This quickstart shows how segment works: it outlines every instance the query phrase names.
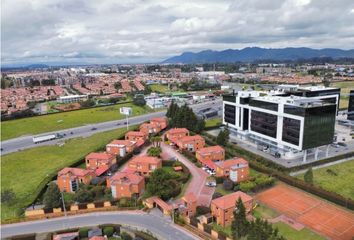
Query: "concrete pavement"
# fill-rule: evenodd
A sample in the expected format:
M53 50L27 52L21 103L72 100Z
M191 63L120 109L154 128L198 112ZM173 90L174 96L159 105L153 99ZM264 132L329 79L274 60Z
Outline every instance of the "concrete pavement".
M192 176L192 178L187 188L185 193L193 192L197 198L198 205L206 206L210 205L215 188L206 186L206 180L209 175L204 171L200 168L199 168L193 163L189 161L186 157L179 153L174 149L170 146L162 142L161 144L162 152L170 157L175 157L186 166L189 170Z
M57 144L65 140L73 138L83 137L87 137L97 133L126 127L125 122L126 122L125 118L120 120L118 120L86 125L84 126L73 128L38 134L42 136L47 135L54 133L59 133L63 135L66 134L63 138L36 144L33 143L33 135L22 136L20 137L4 141L1 142L1 149L2 147L1 155L3 155L14 152L38 146L53 145ZM138 116L129 118L129 124L132 125L139 124L143 122L147 121L154 117L160 117L166 115L166 110L162 111L156 112ZM215 108L219 108L223 102L219 99L212 102L210 101L192 105L190 105L196 113L197 112L203 109L212 107ZM96 128L96 131L91 129Z
M96 226L102 224L119 224L126 225L137 228L140 230L148 230L161 239L172 240L188 240L199 239L199 238L182 228L174 224L168 222L163 218L140 211L125 211L123 212L116 211L112 212L100 212L64 217L49 219L27 222L4 225L1 225L1 238L32 233L52 232L72 228L76 228L88 226Z

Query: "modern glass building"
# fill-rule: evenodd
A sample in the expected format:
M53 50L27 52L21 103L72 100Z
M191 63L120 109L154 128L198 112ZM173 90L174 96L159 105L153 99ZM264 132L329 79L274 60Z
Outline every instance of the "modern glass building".
M350 120L354 121L354 90L351 90L350 93L349 99L348 112L347 119Z
M327 94L323 100L317 95L313 97L310 93L308 97L285 94L281 92L277 91L264 92L260 91L241 91L223 96L223 124L228 125L232 133L242 138L250 140L260 146L271 149L281 155L290 152L298 152L307 150L330 144L332 143L334 134L335 121L337 110L337 102L332 101L328 101Z

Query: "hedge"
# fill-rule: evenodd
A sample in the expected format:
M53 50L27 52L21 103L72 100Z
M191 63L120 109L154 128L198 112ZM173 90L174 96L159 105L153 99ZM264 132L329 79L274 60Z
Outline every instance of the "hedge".
M86 227L82 228L80 228L79 231L79 237L82 238L87 238L88 237L88 233L90 229Z
M103 234L107 236L107 237L111 237L112 236L114 232L114 228L109 226L108 227L104 227L103 230Z

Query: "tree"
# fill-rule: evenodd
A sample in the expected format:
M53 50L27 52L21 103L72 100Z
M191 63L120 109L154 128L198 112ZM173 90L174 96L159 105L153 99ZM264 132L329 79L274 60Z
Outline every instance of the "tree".
M163 199L163 200L167 200L173 196L174 194L175 188L178 187L174 181L173 180L173 176L171 176L169 172L162 168L160 168L153 171L146 187L148 193L152 196L157 196Z
M285 240L285 238L281 236L279 236L279 233L277 228L274 229L271 224L266 221L268 220L263 220L259 218L255 220L250 222L249 227L247 238L247 240L263 239L276 240Z
M147 152L149 156L156 157L160 156L160 155L162 151L163 150L159 147L153 147L149 148Z
M92 99L88 99L88 100L80 102L80 106L83 108L87 108L91 107L95 105L95 101Z
M6 204L12 204L16 197L16 196L12 189L4 189L1 193L1 203Z
M80 187L80 188L75 194L75 200L80 203L85 203L92 202L94 198L93 193L84 187Z
M229 138L229 131L226 127L225 129L220 131L216 139L216 141L219 145L226 146L227 142L228 144Z
M145 100L143 95L139 95L133 98L133 103L138 106L145 106L146 102L146 100Z
M304 181L308 183L313 184L313 173L312 168L310 168L305 172L304 177Z
M249 223L246 218L246 210L241 198L239 198L236 203L236 208L233 214L234 214L234 218L231 225L231 228L233 239L238 239L242 237L247 235L249 224Z
M52 182L48 185L48 187L44 195L43 202L46 208L56 208L60 206L61 204L61 196L60 191L56 183Z
M231 191L233 188L234 184L231 180L227 179L226 178L223 182L223 186L224 190L229 191Z
M154 136L150 138L150 142L152 143L154 147L160 147L160 142L161 144L162 138L159 136Z

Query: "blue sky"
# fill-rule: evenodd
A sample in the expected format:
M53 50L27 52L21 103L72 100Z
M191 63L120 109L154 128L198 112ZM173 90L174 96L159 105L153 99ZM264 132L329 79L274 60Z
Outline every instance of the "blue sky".
M221 0L190 0L186 1L176 0L172 1L166 0L61 0L2 0L1 53L2 64L29 63L127 63L158 62L166 58L188 51L235 49L253 46L272 48L295 47L329 48L354 49L354 0L239 0L235 1Z

